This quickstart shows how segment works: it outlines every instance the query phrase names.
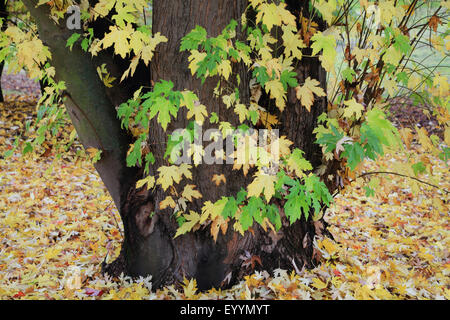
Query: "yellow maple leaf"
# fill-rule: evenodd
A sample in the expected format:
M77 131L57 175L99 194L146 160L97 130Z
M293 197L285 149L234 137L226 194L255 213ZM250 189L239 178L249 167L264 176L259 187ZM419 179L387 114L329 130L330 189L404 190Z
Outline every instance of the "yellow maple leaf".
M333 13L336 9L337 5L336 0L319 0L314 2L314 6L322 15L327 23L330 24L332 23L334 17Z
M274 185L277 179L276 176L265 174L260 171L256 176L252 183L248 185L247 189L248 191L248 197L253 197L251 196L259 197L263 192L267 202L269 202L274 194L275 194L275 190Z
M197 291L197 283L195 279L192 279L188 280L185 278L184 277L183 284L184 284L183 287L184 295L186 299L192 299L194 298Z
M187 115L187 119L191 119L193 116L196 122L201 125L201 123L202 125L206 116L207 118L208 114L206 107L204 105L197 101L195 101L193 108L188 111Z
M313 283L311 285L316 288L320 290L323 289L325 289L327 287L327 283L325 283L321 280L318 278L314 278L312 279Z
M167 208L168 207L174 208L176 207L176 203L175 202L171 196L167 196L164 200L159 203L159 206L160 210L163 210Z
M137 180L136 187L138 189L142 187L146 184L147 184L147 190L148 190L153 187L155 183L155 179L154 177L149 175L145 178L138 181Z
M200 224L204 223L205 221L209 219L213 221L215 220L217 216L221 214L226 204L226 202L221 200L219 200L214 203L210 201L206 201L203 206L202 209L202 214L199 221Z
M182 216L187 220L178 228L174 238L175 238L192 230L192 229L200 220L200 215L196 212L191 210L189 214Z
M438 87L439 87L439 92L440 96L444 97L449 95L450 90L449 87L449 82L446 76L442 76L438 74L434 79L433 82L433 86Z
M319 97L322 97L326 95L324 90L320 87L320 83L316 80L309 77L308 77L303 85L295 88L297 97L300 101L303 106L309 111L311 110L311 106L313 105L314 101L314 94Z
M189 64L189 68L191 71L191 73L193 76L199 67L199 62L203 61L207 55L207 53L205 52L200 52L197 50L191 50L191 54L188 59L190 63Z
M259 11L256 18L256 23L263 21L261 22L267 26L269 33L274 25L281 25L282 20L280 15L278 13L277 7L275 3L264 3L259 6Z
M397 66L402 58L402 53L393 46L390 46L387 50L385 55L383 57L383 61L387 63L389 63L395 66Z
M338 247L332 241L327 238L324 238L321 243L321 245L328 253L331 256L337 252Z
M266 92L270 94L270 98L275 99L275 103L278 108L282 111L284 110L286 103L285 104L286 97L284 89L282 83L277 79L276 79L268 81L265 85L265 88Z
M157 45L163 42L167 42L168 40L166 37L161 35L160 32L158 32L148 39L150 39L149 44L143 47L141 51L141 57L145 64L147 66L149 62L152 58ZM131 41L130 42L130 46L132 46Z
M228 60L222 60L222 62L218 65L217 66L217 72L227 80L228 80L229 77L232 71L231 62Z
M362 111L365 109L363 105L359 103L353 98L352 99L344 102L344 104L349 107L344 109L343 117L347 118L348 119L352 118L354 114L356 119L360 119L362 115Z
M194 191L195 185L189 184L187 185L186 185L182 193L182 197L186 199L191 202L192 202L193 198L196 199L202 198L202 194L199 191L195 190Z
M217 185L215 186L219 186L223 181L224 185L226 183L226 179L224 175L225 174L219 174L221 175L215 174L214 174L212 178L212 181Z
M185 176L188 179L192 179L192 172L189 170L193 167L191 165L183 163L178 168L180 174Z
M241 123L245 121L248 116L249 112L249 111L245 105L240 103L235 106L234 111L239 117L239 120Z
M300 35L295 33L297 31L295 27L289 26L284 26L282 27L283 33L282 37L285 49L284 50L286 57L292 56L300 60L302 59L302 53L301 49L305 48L306 46L303 41L300 37Z
M159 176L157 180L157 183L161 185L164 191L170 186L174 183L178 183L182 180L182 175L179 170L180 169L176 166L160 166L162 167L158 168Z
M281 136L277 141L279 148L280 156L283 157L287 156L287 155L291 154L290 146L291 147L293 143L293 142L286 138L288 137L285 136Z
M123 28L119 28L116 26L110 26L110 32L106 34L102 40L100 41L104 49L114 45L114 49L115 53L119 55L124 59L131 49L128 40L131 36L134 31L133 27L129 23Z
M259 119L267 129L272 129L273 126L278 124L279 122L277 116L270 113L262 110L258 110L260 117L259 115Z
M226 220L220 215L218 215L211 224L211 227L210 232L213 238L214 242L216 242L218 236L219 230L222 230L222 234L225 234L228 227L228 219Z

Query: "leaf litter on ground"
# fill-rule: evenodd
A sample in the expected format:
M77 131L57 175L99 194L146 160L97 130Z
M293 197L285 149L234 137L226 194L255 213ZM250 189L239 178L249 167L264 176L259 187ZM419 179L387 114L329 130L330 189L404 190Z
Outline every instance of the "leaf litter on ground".
M407 161L425 160L432 164L433 176L424 175L423 179L439 185L438 189L401 176L377 175L377 193L371 197L366 196L366 181L357 179L335 198L335 204L324 214L334 238L315 239L315 250L323 259L323 263L311 270L256 272L228 290L212 289L206 292L199 292L194 279L186 280L180 287L170 286L157 290L152 289L151 277L133 279L124 276L114 280L101 273L101 265L105 258L110 262L119 254L123 231L119 214L90 161L78 158L72 149L65 157L57 158L48 146L40 153L23 156L16 152L8 159L0 158L0 299L450 299L450 236L448 195L444 190L450 190L450 179L448 165L435 156L426 153L421 146L412 144L415 152L387 154L377 161L364 161L363 171L394 171ZM0 154L11 148L15 136L23 129L24 119L32 118L35 113L31 105L17 100L13 103L0 104ZM73 128L65 127L67 135Z

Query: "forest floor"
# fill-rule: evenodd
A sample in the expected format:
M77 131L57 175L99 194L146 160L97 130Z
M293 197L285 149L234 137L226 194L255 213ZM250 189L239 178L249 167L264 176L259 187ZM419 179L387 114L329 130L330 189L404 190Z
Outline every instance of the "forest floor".
M366 171L395 171L411 160L427 161L433 165L433 175L421 175L421 179L439 187L437 188L403 177L392 175L377 175L379 186L376 195L367 198L365 187L368 183L362 179L356 180L335 198L335 204L325 213L334 239L317 239L314 245L323 257L323 263L312 270L302 270L298 273L279 270L272 274L256 272L228 290L213 290L199 293L192 279L176 289L172 286L159 290L152 289L151 277L132 280L126 277L113 280L102 275L100 269L106 255L108 263L119 253L123 230L118 212L91 163L78 157L72 151L58 160L49 144L40 155L21 156L19 152L6 159L0 157L0 271L0 299L450 299L450 235L449 204L450 176L448 164L424 150L413 141L407 150L386 155L378 161L365 161L362 169ZM5 83L8 103L0 104L0 155L10 148L14 137L22 132L25 120L33 118L37 86L16 78ZM432 131L434 126L433 120L420 117L414 121ZM395 118L397 123L406 125L406 116ZM24 98L22 90L34 91ZM72 128L65 128L66 134L70 134Z

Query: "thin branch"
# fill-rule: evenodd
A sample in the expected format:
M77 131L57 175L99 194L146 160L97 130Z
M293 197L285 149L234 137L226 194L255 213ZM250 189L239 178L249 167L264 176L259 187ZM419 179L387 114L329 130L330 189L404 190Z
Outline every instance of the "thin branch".
M438 189L448 194L450 193L449 191L445 189L435 185L419 179L415 177L410 176L399 173L387 171L377 171L373 172L369 172L362 174L356 178L359 178L370 175L382 174L386 174L395 175L403 177L408 178L415 180L419 182Z

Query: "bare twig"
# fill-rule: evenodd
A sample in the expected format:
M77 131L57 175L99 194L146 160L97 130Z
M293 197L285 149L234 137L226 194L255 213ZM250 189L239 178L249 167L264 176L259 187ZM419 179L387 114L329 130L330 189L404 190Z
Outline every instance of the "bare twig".
M445 189L425 181L419 179L415 177L410 176L399 173L387 171L376 171L374 172L369 172L362 174L359 176L357 177L359 178L370 175L381 174L386 174L395 175L403 177L408 178L415 180L419 182L438 189L448 194L450 193L449 191Z

